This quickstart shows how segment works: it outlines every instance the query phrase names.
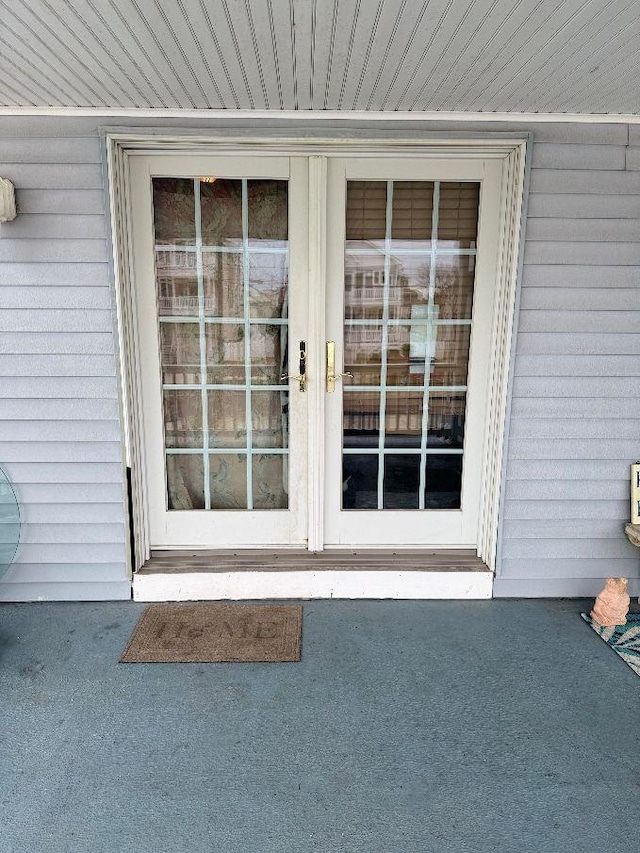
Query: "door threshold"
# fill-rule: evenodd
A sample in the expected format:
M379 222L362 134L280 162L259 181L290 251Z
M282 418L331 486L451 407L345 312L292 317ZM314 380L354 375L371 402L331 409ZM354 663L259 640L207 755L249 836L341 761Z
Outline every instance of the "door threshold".
M164 601L294 599L488 599L492 596L493 573L472 550L334 550L315 553L301 550L284 550L278 551L228 549L213 551L157 551L133 579L133 599L141 602Z

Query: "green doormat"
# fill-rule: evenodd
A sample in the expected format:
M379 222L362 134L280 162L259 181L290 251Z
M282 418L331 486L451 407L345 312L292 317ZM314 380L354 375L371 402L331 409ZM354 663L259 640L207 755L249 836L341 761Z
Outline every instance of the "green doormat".
M633 669L636 674L640 675L640 613L628 613L626 624L612 627L604 627L595 622L586 614L582 612L581 616L604 641Z
M302 607L298 605L252 605L199 603L195 604L152 604L144 611L119 662L259 662L298 661L300 657Z

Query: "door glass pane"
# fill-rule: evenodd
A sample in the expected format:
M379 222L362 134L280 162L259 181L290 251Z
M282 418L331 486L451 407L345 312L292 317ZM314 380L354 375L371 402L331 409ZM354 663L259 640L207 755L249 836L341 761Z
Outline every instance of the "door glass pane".
M288 346L288 185L286 181L213 178L153 178L156 275L166 463L167 505L169 510L250 509L282 509L288 507L288 388L280 383L286 369Z
M204 468L202 454L186 454L176 455L168 454L166 458L166 468L168 503L168 510L201 510L205 508L204 489Z
M479 196L479 183L427 181L352 181L347 183L344 303L344 364L354 377L343 382L343 509L445 509L460 508L469 348L472 316ZM355 448L368 448L368 453L356 453ZM375 500L371 490L375 470Z
M199 327L197 323L185 322L167 322L160 323L160 337L162 380L165 385L180 384L192 385L201 383L201 368L199 334Z
M287 419L288 403L288 392L284 391L255 391L252 396L252 447L282 449L287 447L288 439Z
M365 447L378 447L380 432L379 425L380 403L380 392L364 392L345 389L343 405L343 424L344 446L348 448Z
M287 326L261 324L252 324L250 332L252 384L257 385L279 385L281 376L286 372L287 362L287 343L286 338Z
M206 323L204 327L207 383L214 385L244 385L246 377L245 350L245 325L232 322L222 324Z
M201 181L199 187L200 193L202 247L222 248L241 248L243 235L242 222L242 181L237 179L216 178Z
M288 488L286 456L279 454L253 454L252 460L253 470L253 501L255 509L285 509L288 505Z
M173 390L165 389L163 392L164 410L165 442L166 448L194 448L201 447L203 438L201 392L197 390Z
M246 467L246 454L211 454L209 458L210 498L211 509L245 509L247 504L246 491L247 484Z
M420 455L397 454L385 454L384 461L384 484L383 509L419 509Z
M244 314L243 267L243 254L239 251L202 251L202 265L204 308L204 315L219 318L242 318Z
M252 248L286 248L288 235L288 218L287 211L288 201L287 182L283 180L248 180L248 238Z
M376 509L378 497L378 466L379 458L377 454L345 454L343 458L343 479L342 484L344 509Z
M153 193L155 240L156 245L185 245L194 246L196 239L195 204L194 182L190 179L182 178L153 178Z

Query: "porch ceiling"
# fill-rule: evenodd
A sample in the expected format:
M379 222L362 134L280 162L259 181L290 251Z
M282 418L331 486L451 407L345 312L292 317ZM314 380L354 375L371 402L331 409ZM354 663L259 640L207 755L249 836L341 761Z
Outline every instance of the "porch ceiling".
M0 0L0 107L184 108L188 109L530 112L633 114L640 112L640 88L637 81L640 46L637 0L337 0L89 0Z

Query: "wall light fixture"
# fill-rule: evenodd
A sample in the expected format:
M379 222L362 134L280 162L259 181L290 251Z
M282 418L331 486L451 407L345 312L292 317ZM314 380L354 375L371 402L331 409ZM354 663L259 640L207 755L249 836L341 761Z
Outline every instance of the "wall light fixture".
M14 185L8 179L0 177L0 223L7 222L15 219L17 214L16 210Z

